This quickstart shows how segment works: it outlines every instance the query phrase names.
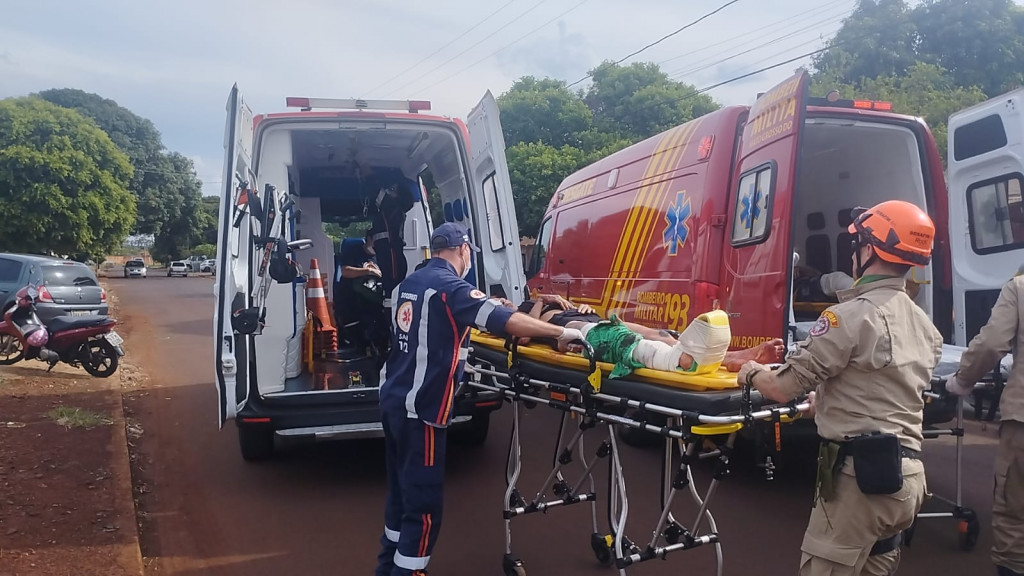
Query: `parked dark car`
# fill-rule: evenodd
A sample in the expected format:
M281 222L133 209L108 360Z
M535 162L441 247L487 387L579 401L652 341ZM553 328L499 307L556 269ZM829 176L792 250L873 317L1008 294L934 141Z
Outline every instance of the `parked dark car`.
M56 317L66 315L75 316L108 315L107 296L93 271L83 263L41 255L0 253L0 302L3 310L13 301L15 293L24 286L31 285L38 288L37 315L46 323Z

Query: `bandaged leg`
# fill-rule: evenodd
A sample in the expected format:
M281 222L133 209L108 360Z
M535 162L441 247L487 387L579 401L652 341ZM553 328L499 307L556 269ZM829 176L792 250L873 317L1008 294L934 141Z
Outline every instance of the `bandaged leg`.
M633 353L633 358L638 362L651 369L667 371L673 371L680 368L679 360L683 353L683 349L681 345L671 346L663 342L651 340L641 340L637 345Z
M698 374L710 373L718 370L725 358L731 338L731 334L727 314L720 310L715 310L699 316L681 333L678 340L681 351L692 357L694 362L689 371Z

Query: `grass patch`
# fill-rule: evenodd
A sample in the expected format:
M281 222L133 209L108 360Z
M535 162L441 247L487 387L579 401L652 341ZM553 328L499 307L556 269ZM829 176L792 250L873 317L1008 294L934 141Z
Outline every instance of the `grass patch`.
M69 429L74 427L91 428L103 425L111 425L113 421L106 417L102 414L75 407L61 406L51 410L47 416L60 425L64 426Z

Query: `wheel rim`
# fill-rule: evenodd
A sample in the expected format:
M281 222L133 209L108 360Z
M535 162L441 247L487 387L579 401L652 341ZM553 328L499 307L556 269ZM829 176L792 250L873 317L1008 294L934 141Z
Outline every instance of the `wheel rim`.
M0 362L8 362L15 361L23 355L24 349L21 340L9 334L0 334Z
M107 376L113 373L117 366L113 351L108 349L104 342L97 340L93 340L88 343L85 357L81 362L88 365L90 373L99 376Z

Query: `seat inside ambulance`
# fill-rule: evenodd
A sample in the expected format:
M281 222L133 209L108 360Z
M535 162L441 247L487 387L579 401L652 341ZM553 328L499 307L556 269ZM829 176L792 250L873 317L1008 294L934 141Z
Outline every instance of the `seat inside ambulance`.
M806 334L806 330L826 308L838 301L832 289L850 283L853 275L851 236L847 229L852 221L852 209L859 207L866 208L886 200L901 199L928 209L921 150L914 132L904 126L858 120L809 117L802 137L800 166L794 203L792 245L796 260L794 268L792 319L796 321L798 334ZM910 277L919 287L916 301L930 314L932 297L929 286L932 270L930 266L923 270L915 269ZM836 275L822 283L821 276L839 272L846 276Z
M258 166L260 181L277 185L286 182L296 208L286 216L289 239L312 239L313 247L292 255L308 276L315 258L331 323L337 334L336 361L359 366L363 386L376 386L389 338L391 292L428 254L429 210L425 207L422 177L428 170L444 197L465 198L466 175L455 135L447 129L412 122L373 127L352 126L321 120L317 122L286 123L266 127ZM257 383L261 394L298 393L344 388L348 384L318 378L318 363L313 361L310 352L319 344L312 341L305 280L299 279L291 286L274 284L268 293L265 326L256 341ZM345 287L341 278L342 251L363 251L363 238L369 238L381 276L369 275L345 280ZM346 230L346 237L336 244L327 233L327 228Z

